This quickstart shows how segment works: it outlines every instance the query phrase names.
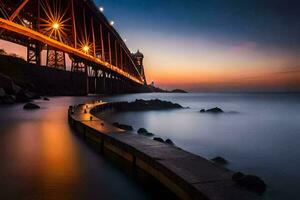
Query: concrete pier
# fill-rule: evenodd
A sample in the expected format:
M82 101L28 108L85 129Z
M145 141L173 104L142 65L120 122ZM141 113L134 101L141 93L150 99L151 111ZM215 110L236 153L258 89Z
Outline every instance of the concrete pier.
M101 152L107 154L114 154L120 159L124 160L132 169L151 176L161 183L178 197L181 199L199 199L222 200L241 200L260 199L259 196L236 185L231 179L233 172L218 165L206 159L183 150L177 147L155 141L143 136L117 128L103 120L96 117L92 114L100 112L113 107L115 103L98 102L96 102L79 105L69 108L69 122L71 126L96 148Z

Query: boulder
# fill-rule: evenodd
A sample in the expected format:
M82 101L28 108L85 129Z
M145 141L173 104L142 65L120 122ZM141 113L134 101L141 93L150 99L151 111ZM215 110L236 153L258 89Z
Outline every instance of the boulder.
M153 140L163 143L164 143L164 140L162 138L158 137L154 137Z
M200 111L201 113L205 113L206 112L205 109L201 109Z
M14 93L15 94L16 94L22 90L22 88L14 83L13 81L12 84L12 89Z
M221 113L225 112L221 109L217 107L213 108L206 110L207 113Z
M30 95L24 90L20 90L16 95L16 101L19 102L29 102L31 98L30 99Z
M232 180L236 181L240 179L245 176L242 172L237 172L233 174L232 179Z
M7 104L14 104L16 101L16 99L14 95L7 95L0 97L0 103Z
M4 89L2 88L0 88L0 98L6 96L6 93Z
M260 194L264 193L266 189L266 185L264 181L260 178L256 176L252 175L244 175L243 173L237 172L232 177L232 178L238 185L247 189L255 192Z
M121 124L117 122L116 122L112 124L114 125L112 126L114 126L121 129L128 131L132 131L133 129L133 127L129 125L123 124Z
M150 136L149 137L154 135L154 134L149 132L144 128L140 128L137 132L138 134L146 136Z
M210 160L216 163L221 165L225 165L229 163L228 162L225 158L219 156L217 157L216 157Z
M23 108L25 110L31 110L40 109L40 106L37 105L32 103L28 103L24 105Z
M150 100L144 100L138 99L133 102L122 102L115 105L114 108L118 111L142 111L155 110L159 110L178 109L183 108L181 105L167 101L163 101L158 99Z
M13 80L9 77L5 75L0 73L0 84L3 89L5 89L6 93L10 94L14 94L14 89L13 86L14 88L13 84L14 86Z
M170 92L172 93L189 93L187 91L180 89L175 89Z
M43 100L46 101L50 101L50 99L46 97L44 97Z
M165 143L170 145L174 145L173 141L170 139L166 139Z

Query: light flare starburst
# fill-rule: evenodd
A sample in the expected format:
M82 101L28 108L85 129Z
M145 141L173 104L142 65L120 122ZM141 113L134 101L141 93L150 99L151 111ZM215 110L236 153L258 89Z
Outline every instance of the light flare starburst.
M58 0L52 1L51 5L48 0L45 0L41 1L41 7L43 11L45 14L45 18L41 17L40 30L43 34L47 35L52 38L60 41L61 42L66 42L67 38L68 38L68 34L67 34L70 29L68 24L66 23L72 18L66 18L67 10L66 8L63 12L63 10L61 4L62 3Z

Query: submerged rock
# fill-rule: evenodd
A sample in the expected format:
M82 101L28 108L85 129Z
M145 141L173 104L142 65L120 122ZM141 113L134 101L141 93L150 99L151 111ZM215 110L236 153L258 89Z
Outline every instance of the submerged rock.
M141 100L136 100L133 102L122 102L115 105L114 108L118 111L138 111L157 110L176 109L179 109L184 108L181 105L167 101L163 101L158 99L152 100L143 100L139 99Z
M158 137L154 137L153 140L163 143L164 143L164 140L162 138Z
M148 133L148 132L145 128L141 128L137 131L139 134L143 134Z
M40 109L40 106L37 105L32 103L28 103L24 105L23 108L25 110L31 110Z
M46 101L50 101L50 99L46 97L44 97L43 100Z
M189 93L187 91L180 89L175 89L170 92L172 93Z
M140 128L137 132L138 134L146 136L153 136L154 134L149 132L144 128Z
M170 145L174 145L173 141L171 139L167 139L165 142L165 143Z
M232 177L233 180L239 185L247 189L255 192L260 194L264 193L266 189L266 185L264 181L260 178L258 176L250 175L244 175L244 174L240 172L236 172Z
M224 165L228 164L228 161L224 158L219 156L217 157L216 157L212 159L211 160L216 163L219 164Z
M242 172L237 172L233 174L232 179L232 180L236 181L240 179L245 176Z
M214 108L206 110L206 112L213 113L221 113L225 112L221 109L217 107Z
M202 109L199 111L202 113L221 113L225 112L221 109L217 107L209 109L208 110Z
M129 125L123 124L121 124L117 122L116 122L112 124L114 125L112 126L114 126L121 129L128 131L132 131L133 129L133 127Z

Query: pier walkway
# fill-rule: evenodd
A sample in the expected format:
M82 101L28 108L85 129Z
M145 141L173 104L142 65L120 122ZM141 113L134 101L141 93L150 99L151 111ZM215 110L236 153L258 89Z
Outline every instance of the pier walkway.
M199 199L222 200L242 200L259 199L259 196L236 185L231 179L233 172L214 163L206 159L183 150L178 147L155 141L147 137L136 134L117 128L103 120L94 116L93 113L97 113L113 107L115 103L107 103L98 101L96 102L79 105L69 108L69 122L72 127L101 152L107 154L116 154L118 158L126 161L132 169L137 169L155 178L181 199Z

